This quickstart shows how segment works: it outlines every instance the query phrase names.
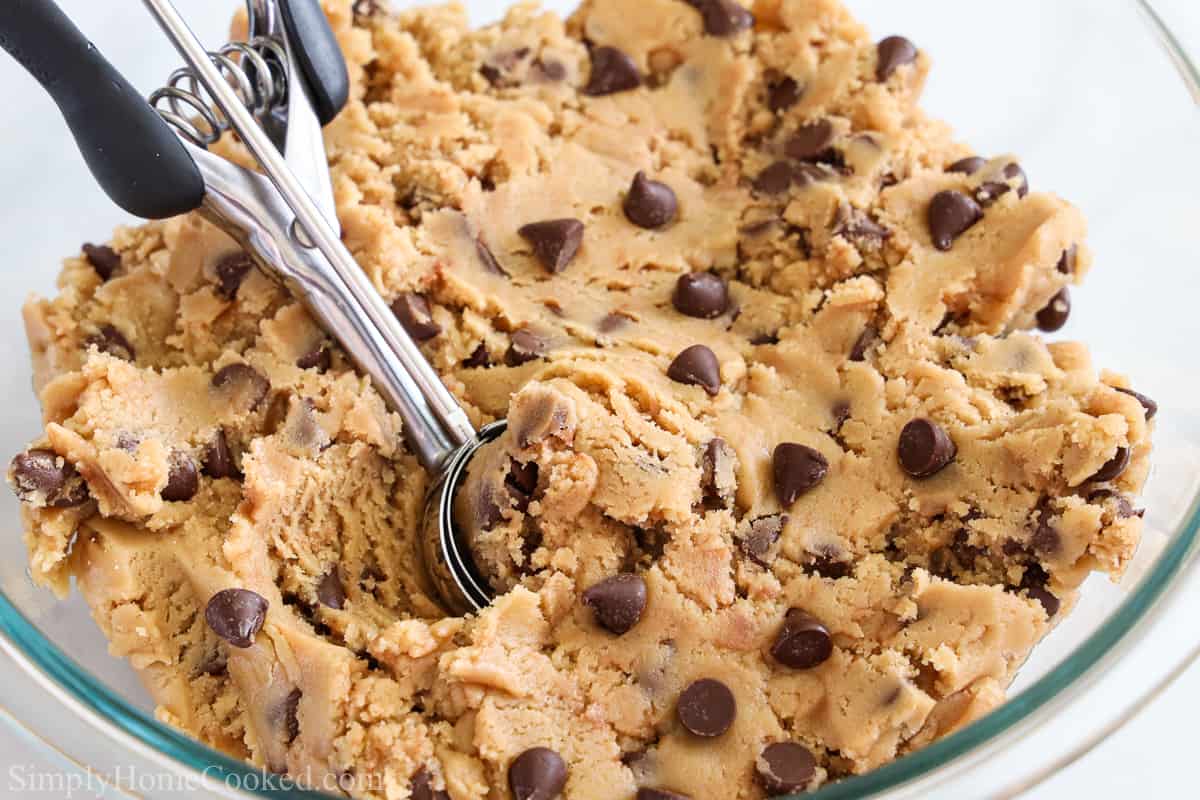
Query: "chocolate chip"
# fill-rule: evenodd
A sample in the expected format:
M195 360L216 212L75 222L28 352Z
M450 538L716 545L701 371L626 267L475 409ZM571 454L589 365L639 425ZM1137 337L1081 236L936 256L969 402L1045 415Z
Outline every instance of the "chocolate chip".
M785 794L801 791L810 783L816 772L816 759L806 747L793 742L776 742L765 747L756 762L756 772L761 785L769 796Z
M722 735L730 728L736 717L736 700L731 690L719 680L708 678L693 681L680 695L676 707L678 719L684 728L696 736L710 738Z
M436 337L442 330L441 326L433 319L430 306L427 299L421 294L413 292L406 292L397 298L391 305L391 310L407 333L414 341L423 342Z
M779 663L794 669L810 669L823 663L832 655L833 645L832 638L829 632L821 622L800 608L792 608L786 614L783 624L770 649L771 656Z
M302 697L302 691L298 688L292 690L284 699L276 715L281 723L285 735L284 739L285 743L292 744L299 734L300 729L298 715L299 704Z
M231 451L229 447L227 437L223 428L217 428L205 449L202 465L202 472L215 479L239 477L239 473Z
M565 786L567 778L567 766L559 754L545 747L536 747L524 751L511 764L508 771L508 781L514 800L551 800L557 797Z
M485 63L480 66L479 71L491 85L496 86L501 82L502 76L500 70L492 64Z
M701 488L704 501L711 507L718 508L728 507L732 501L733 487L728 479L733 472L734 450L720 437L708 441L701 458Z
M344 587L340 578L338 568L335 566L321 578L316 588L317 599L323 605L332 609L341 610L345 604L346 595Z
M1004 555L1011 557L1025 556L1029 555L1029 551L1019 542L1014 539L1009 538L1004 541L1000 549Z
M54 508L66 508L80 505L88 499L87 485L72 465L50 449L32 449L15 455L10 465L10 478L19 499L24 502Z
M1045 332L1055 332L1062 328L1068 320L1071 308L1068 288L1062 287L1050 300L1044 308L1037 312L1036 317L1037 328Z
M537 487L539 468L537 463L532 461L524 464L511 459L509 474L506 478L506 483L511 489L515 489L526 495L532 495Z
M422 765L413 776L410 786L411 800L450 800L449 795L446 791L432 788L432 776L427 768Z
M646 605L647 591L644 579L638 574L622 573L603 580L584 591L582 595L583 603L592 608L596 620L600 626L612 633L621 635L632 629L640 620Z
M269 380L247 363L233 363L222 368L215 373L211 381L212 388L228 396L232 406L240 409L247 409L252 411L258 407L266 396L270 388Z
M765 569L769 567L768 559L771 548L780 537L787 518L782 515L772 515L753 520L750 524L749 532L739 540L739 548L752 562Z
M1042 605L1048 617L1052 618L1057 614L1061 604L1059 598L1046 589L1049 577L1043 568L1037 564L1031 564L1026 567L1019 587L1027 592L1028 596Z
M1030 598L1040 603L1049 618L1053 618L1057 613L1061 605L1060 600L1043 586L1026 586L1025 589Z
M848 205L840 205L837 212L833 229L833 234L843 236L861 246L877 247L892 235L891 231L874 220L866 212Z
M731 304L726 281L711 272L697 272L683 275L678 279L672 297L672 303L675 309L686 316L704 319L712 319L725 313Z
M311 350L297 359L296 366L302 369L316 369L317 372L323 374L329 369L332 363L332 358L330 350L326 343L320 342Z
M584 227L583 223L577 219L565 218L532 223L522 226L518 231L519 235L529 243L537 259L552 274L560 273L565 269L577 253L582 242Z
M849 355L850 362L860 362L864 361L867 351L874 345L878 338L878 329L874 324L868 323L854 344Z
M514 367L533 361L541 357L546 350L547 344L542 338L528 328L519 328L510 335L510 345L504 356L504 361L507 366Z
M177 502L186 501L192 499L198 491L199 485L198 471L194 461L186 452L175 450L169 455L168 479L160 494L161 498L166 501Z
M953 555L948 548L943 547L935 550L930 554L928 570L933 574L945 578L950 578L953 574L954 570L958 565Z
M821 577L836 580L846 577L853 573L852 564L823 555L814 558L804 566L806 572L817 574Z
M767 94L767 106L773 113L788 109L797 103L803 95L804 91L793 78L786 76L768 85Z
M689 796L665 790L645 787L643 787L638 790L635 800L691 800L693 799Z
M85 257L102 281L108 281L121 266L122 262L121 256L109 246L86 243L81 247Z
M510 459L510 467L505 479L505 486L516 510L526 514L529 505L537 488L539 469L538 464L532 461L525 464Z
M945 168L945 172L958 173L967 175L971 175L982 169L987 163L986 159L979 156L970 156L959 160L951 164Z
M704 23L705 33L712 36L725 37L753 27L755 21L753 15L746 9L734 0L686 0L701 13Z
M667 372L668 377L675 381L686 384L700 386L711 396L717 395L721 386L720 365L713 351L706 346L698 344L688 347L676 356L669 366Z
M133 361L135 357L135 352L133 347L121 332L113 325L105 323L100 325L97 332L86 339L85 346L94 347L100 351L122 360Z
M496 275L507 277L509 276L508 272L502 267L490 249L482 238L476 238L475 243L476 254L481 264L487 272Z
M1074 275L1077 265L1077 245L1073 244L1064 250L1057 264L1057 269L1061 274Z
M901 36L890 36L878 42L877 49L876 79L880 82L885 82L899 67L914 62L917 56L917 49L911 41Z
M633 224L646 229L660 228L675 220L678 208L676 197L672 189L664 183L648 179L643 171L638 171L635 176L623 202L623 209L626 216Z
M268 601L253 591L239 588L231 588L218 591L208 602L205 611L205 620L214 633L235 647L248 648L253 645L255 637L264 624L268 607Z
M788 157L799 161L816 162L828 160L831 153L830 146L834 139L834 131L832 123L827 118L802 125L784 144L784 152Z
M591 54L591 70L588 81L583 90L586 95L599 96L635 89L642 83L637 65L630 56L615 47L607 46L593 47Z
M290 393L282 392L273 396L264 415L263 426L264 432L268 435L274 435L281 430L287 418L290 406Z
M1061 536L1051 523L1051 510L1046 504L1037 510L1037 525L1031 538L1030 545L1036 553L1046 556L1052 556L1058 552L1061 546Z
M899 438L898 449L900 465L911 476L921 478L930 477L944 468L953 461L957 453L956 445L944 429L938 424L928 419L918 418L907 423L902 430Z
M785 161L776 161L765 168L752 182L752 188L756 193L769 195L780 194L788 190L792 183L794 171L791 164Z
M490 355L485 344L481 342L472 352L470 356L462 362L463 367L468 368L480 368L490 366L491 362Z
M1011 182L1015 180L1017 185L1017 193L1019 198L1025 197L1029 192L1028 180L1022 168L1017 163L1009 163L1003 169L1001 173L1003 181L989 181L982 184L976 191L975 197L985 208L1001 196L1012 189Z
M1126 447L1118 447L1113 457L1107 462L1093 475L1089 478L1087 482L1101 482L1114 480L1126 470L1131 460L1131 450Z
M975 200L963 193L955 190L945 190L936 194L931 200L928 211L928 223L934 246L941 251L948 251L959 236L983 218L983 211Z
M811 447L794 443L782 443L777 445L773 453L772 465L776 496L784 508L791 506L801 495L818 485L828 473L828 461L820 452Z
M1145 419L1148 421L1154 418L1158 409L1157 403L1153 400L1145 395L1131 389L1117 387L1113 387L1118 391L1134 397L1143 407L1145 415Z
M226 298L231 299L235 297L239 288L245 277L253 266L253 262L249 255L243 252L237 252L225 256L216 263L214 270L218 283L218 293Z

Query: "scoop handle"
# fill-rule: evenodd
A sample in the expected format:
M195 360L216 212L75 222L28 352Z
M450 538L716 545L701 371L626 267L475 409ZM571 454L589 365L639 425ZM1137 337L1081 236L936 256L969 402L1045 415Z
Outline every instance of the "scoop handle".
M343 53L318 0L280 0L279 4L285 27L300 68L303 73L318 120L322 126L332 121L346 104L349 94L349 76Z
M114 203L135 216L150 219L166 218L198 208L206 191L201 173L177 136L118 71L96 49L52 0L0 0L0 46L17 60L47 91L61 112L92 175Z

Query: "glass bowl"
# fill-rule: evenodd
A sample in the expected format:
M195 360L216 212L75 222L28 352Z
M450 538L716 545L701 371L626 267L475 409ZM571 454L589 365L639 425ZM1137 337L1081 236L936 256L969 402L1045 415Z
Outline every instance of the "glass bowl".
M1200 101L1200 77L1174 34L1190 21L1200 33L1200 18L1190 1L1014 0L953 6L935 0L846 0L877 36L903 32L936 61L924 102L930 114L948 120L980 153L1016 153L1035 186L1053 188L1086 212L1097 263L1086 285L1076 291L1073 317L1061 336L1087 340L1098 363L1125 372L1137 388L1160 402L1153 469L1144 496L1146 532L1136 558L1118 585L1095 575L1084 588L1078 606L1036 650L1012 687L1008 703L966 728L871 773L826 786L811 796L825 800L856 797L1009 796L1030 788L1087 752L1163 690L1198 654L1193 609L1200 603L1200 579L1196 570L1200 513L1200 375L1185 368L1200 330L1194 299L1200 291L1200 270L1192 269L1200 180L1196 102ZM75 781L100 796L131 796L316 797L211 750L157 720L130 667L110 655L79 597L63 602L30 584L12 493L0 491L0 517L9 521L0 559L0 647L12 663L0 665L0 717ZM0 278L7 299L0 311L0 348L11 377L0 387L9 410L0 426L0 453L17 453L39 424L18 305L22 295L51 291L57 260L87 237L100 241L121 218L88 178L51 106L10 62L1 63L8 101L0 111L0 172L9 188L0 237L23 270L7 269ZM144 92L154 88L177 62L169 47L138 8L65 0L61 4ZM234 1L182 0L178 5L207 42L220 45ZM474 22L487 23L502 14L501 0L470 0ZM571 0L553 0L546 5L567 13Z

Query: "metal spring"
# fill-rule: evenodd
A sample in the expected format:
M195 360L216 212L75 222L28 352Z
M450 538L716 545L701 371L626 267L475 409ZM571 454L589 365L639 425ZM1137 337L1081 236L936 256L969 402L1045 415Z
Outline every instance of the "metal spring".
M287 55L281 44L272 38L259 37L247 42L231 42L208 55L249 111L258 118L285 106L287 99ZM229 122L211 100L192 70L185 67L171 73L166 84L150 95L148 102L162 118L188 140L200 147L206 148L219 140L230 128Z

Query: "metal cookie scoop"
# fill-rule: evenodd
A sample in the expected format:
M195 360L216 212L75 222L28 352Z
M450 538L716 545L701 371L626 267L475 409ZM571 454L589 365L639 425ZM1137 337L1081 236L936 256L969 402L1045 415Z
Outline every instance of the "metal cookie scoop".
M502 420L478 432L340 240L320 126L334 117L345 102L348 83L345 64L317 0L247 0L251 39L208 54L169 0L143 1L188 65L151 97L159 110L146 103L50 0L7 0L0 4L0 44L36 78L58 103L94 176L116 204L139 217L164 218L196 209L239 241L266 271L282 280L306 305L363 371L402 419L409 446L433 476L416 553L446 611L458 614L479 610L490 602L491 592L456 533L452 512L454 495L476 450L506 429ZM248 171L205 150L227 130L235 131L266 175Z

